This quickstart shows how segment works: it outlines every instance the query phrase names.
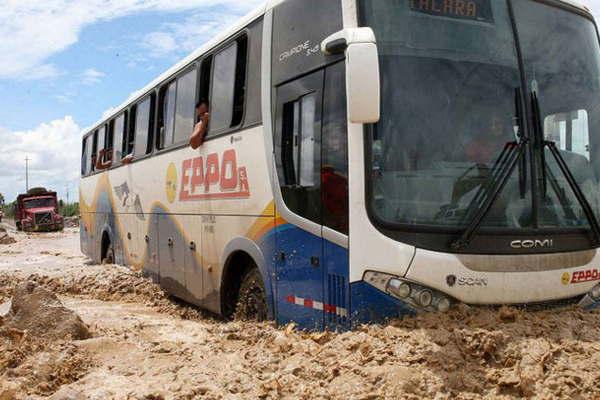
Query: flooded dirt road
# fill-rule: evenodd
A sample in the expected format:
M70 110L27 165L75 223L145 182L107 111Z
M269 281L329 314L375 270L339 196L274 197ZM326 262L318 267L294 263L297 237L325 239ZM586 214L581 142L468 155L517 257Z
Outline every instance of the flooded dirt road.
M424 315L419 318L393 322L386 326L367 326L354 332L340 333L305 333L296 331L293 326L277 328L272 325L237 322L226 323L166 297L159 289L136 273L122 267L89 265L79 251L78 232L72 229L62 233L28 235L11 232L17 243L0 246L0 304L9 301L23 282L29 282L29 290L47 289L49 295L56 294L60 303L80 317L89 330L90 337L82 340L49 338L10 327L9 303L0 307L0 399L394 399L565 398L600 398L600 314L568 310L530 313L507 308L496 310L463 307L444 315Z

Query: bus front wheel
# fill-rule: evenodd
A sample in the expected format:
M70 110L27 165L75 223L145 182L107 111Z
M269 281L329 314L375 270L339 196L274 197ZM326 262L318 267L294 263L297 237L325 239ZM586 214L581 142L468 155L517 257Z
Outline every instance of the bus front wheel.
M265 290L261 275L257 268L251 268L245 275L242 280L239 292L238 300L236 306L235 319L240 320L261 322L267 320L268 316L268 311Z

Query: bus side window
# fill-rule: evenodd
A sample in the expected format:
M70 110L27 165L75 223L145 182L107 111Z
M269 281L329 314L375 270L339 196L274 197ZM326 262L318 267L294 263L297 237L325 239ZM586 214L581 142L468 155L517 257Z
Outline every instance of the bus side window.
M136 124L137 106L133 105L130 109L128 116L128 129L127 140L125 146L124 157L132 155L135 147L136 135Z
M96 159L98 151L98 130L95 130L93 134L92 146L91 153L91 166L89 172L94 172L95 170Z
M173 144L176 98L176 91L177 85L176 81L169 82L169 84L162 88L159 94L158 125L157 149L161 150Z
M329 67L326 71L325 77L322 124L323 128L322 139L322 163L321 174L323 217L323 225L344 234L348 234L349 226L348 156L348 142L347 119L345 85L345 73L344 62Z
M114 139L113 146L113 152L112 159L114 163L118 162L122 159L123 155L123 142L125 138L124 134L125 122L125 113L121 113L115 120L111 122L113 135Z
M180 143L187 142L194 128L195 122L195 107L196 97L197 77L198 73L195 67L177 79L176 109L175 118L174 143Z
M200 85L199 94L198 98L201 100L205 100L209 99L210 95L211 83L211 75L212 69L213 57L212 55L205 58L202 62L200 70Z
M153 94L137 104L136 110L135 133L135 139L134 156L138 157L142 157L152 151L152 123L154 98Z
M81 175L84 176L87 174L87 159L88 161L87 154L87 147L88 137L87 137L83 139L82 146L81 167Z
M97 150L95 154L99 155L101 150L104 150L106 147L106 125L103 125L98 131L98 135Z
M247 59L248 40L246 35L239 38L225 49L215 55L214 61L211 102L210 100L211 118L209 135L219 133L238 126L242 123L244 110L246 87Z
M106 124L105 147L105 161L111 161L112 159L113 150L114 142L114 119L107 124Z

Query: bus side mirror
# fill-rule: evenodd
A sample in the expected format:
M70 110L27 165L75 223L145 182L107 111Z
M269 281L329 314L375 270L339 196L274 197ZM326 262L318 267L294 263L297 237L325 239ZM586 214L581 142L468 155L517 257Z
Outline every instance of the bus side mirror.
M345 29L330 36L322 42L321 47L322 52L328 55L346 53L346 91L348 116L351 123L377 123L380 118L380 80L378 51L374 33L371 28L355 28L353 29Z

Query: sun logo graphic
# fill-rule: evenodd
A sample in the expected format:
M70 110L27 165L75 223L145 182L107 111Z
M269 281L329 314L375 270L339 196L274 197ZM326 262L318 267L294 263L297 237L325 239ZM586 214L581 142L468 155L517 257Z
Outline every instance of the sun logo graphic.
M570 282L570 274L567 272L563 273L563 274L561 278L561 281L563 285L568 285Z
M165 184L166 189L167 199L169 203L173 203L177 196L177 184L178 180L177 173L177 168L172 162L167 169L166 180L166 186Z

